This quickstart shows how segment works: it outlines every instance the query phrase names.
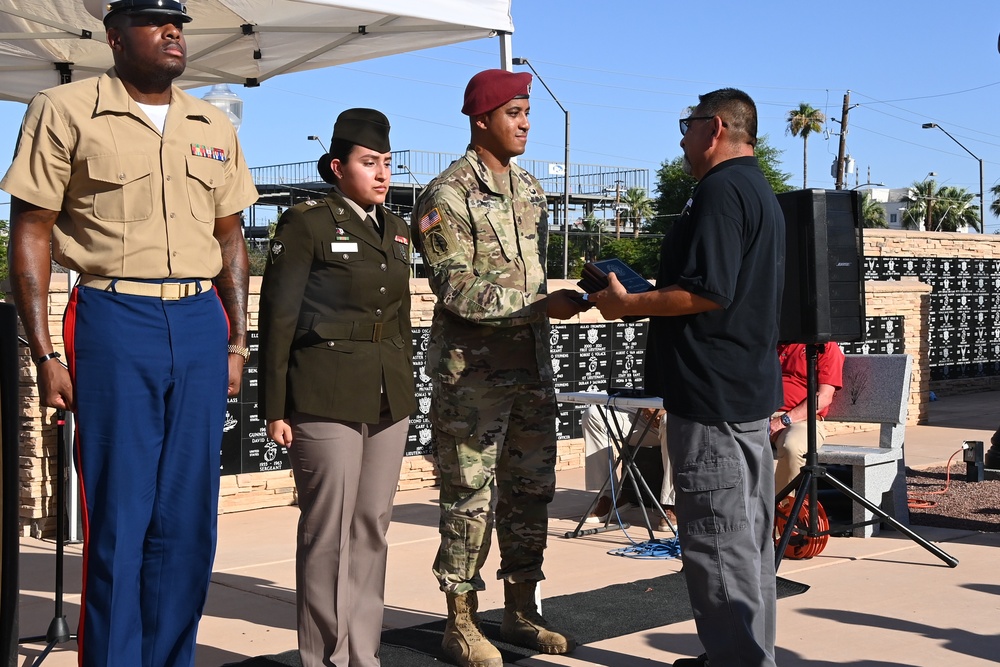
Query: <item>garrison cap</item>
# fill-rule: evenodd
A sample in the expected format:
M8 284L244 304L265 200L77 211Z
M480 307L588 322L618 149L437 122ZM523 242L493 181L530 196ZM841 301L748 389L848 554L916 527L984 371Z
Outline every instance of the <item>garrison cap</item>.
M532 74L524 72L515 73L499 69L489 69L481 72L473 76L466 88L462 113L471 117L486 113L498 108L513 99L529 97L532 79Z
M335 123L332 140L343 140L383 153L390 152L389 131L391 127L386 116L377 110L365 108L355 108L346 110L339 115Z
M377 110L365 108L352 108L342 112L336 120L331 141L331 146L338 141L362 146L380 153L387 153L391 151L389 138L390 124L386 116ZM332 159L331 154L327 153L318 160L318 169L321 176L327 183L335 183L336 180L329 166Z
M186 23L193 19L188 14L185 4L177 0L84 0L84 4L88 12L92 15L106 23L108 17L118 14L160 14L171 15Z

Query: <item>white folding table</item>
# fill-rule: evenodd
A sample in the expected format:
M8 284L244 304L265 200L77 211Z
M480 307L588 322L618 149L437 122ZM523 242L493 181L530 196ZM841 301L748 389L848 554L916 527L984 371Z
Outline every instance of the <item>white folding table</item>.
M610 523L614 510L610 511L601 528L582 529L587 517L595 508L599 499L611 483L613 474L621 467L624 471L612 502L616 508L624 485L628 480L643 512L643 517L650 539L655 539L644 499L651 501L650 505L666 522L672 532L677 533L659 501L659 493L652 492L634 461L638 446L627 445L641 420L634 419L630 429L626 433L619 420L609 417L607 408L663 410L662 398L647 396L629 396L591 392L561 392L556 395L558 402L597 406L606 426L610 441L617 453L608 477L573 531L563 534L567 539L630 527L627 523ZM647 422L638 436L636 442L642 441L652 424Z

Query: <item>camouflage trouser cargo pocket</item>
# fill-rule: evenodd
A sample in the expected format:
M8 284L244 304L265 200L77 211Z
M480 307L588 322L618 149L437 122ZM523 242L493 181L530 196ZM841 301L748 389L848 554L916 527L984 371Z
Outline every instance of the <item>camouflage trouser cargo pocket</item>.
M470 391L448 385L438 385L435 390L430 412L434 435L434 453L441 477L440 505L441 513L439 528L441 543L433 568L443 590L456 594L485 588L479 572L490 549L494 518L492 508L497 446L479 433L479 410Z
M453 486L473 490L481 489L491 483L494 476L497 456L497 444L491 440L487 441L479 431L480 410L469 390L465 390L449 385L442 385L434 393L430 411L430 417L434 434L434 449L435 457L442 479L443 491L442 498L444 502L444 489Z

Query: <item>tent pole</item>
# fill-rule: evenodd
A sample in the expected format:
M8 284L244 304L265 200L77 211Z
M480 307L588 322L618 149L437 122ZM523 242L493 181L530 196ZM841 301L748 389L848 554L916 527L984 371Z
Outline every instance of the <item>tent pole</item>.
M499 31L498 35L500 47L500 69L508 71L513 71L511 33L509 32Z

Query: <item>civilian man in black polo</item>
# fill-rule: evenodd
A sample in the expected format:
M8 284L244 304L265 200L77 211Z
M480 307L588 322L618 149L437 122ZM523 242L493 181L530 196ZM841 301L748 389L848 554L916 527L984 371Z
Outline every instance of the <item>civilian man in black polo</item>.
M775 570L771 532L773 525L773 459L768 437L768 419L782 399L780 369L775 353L784 270L784 220L776 199L755 158L757 115L753 100L740 90L722 89L699 97L699 104L680 120L685 163L699 183L689 205L663 241L657 291L628 295L612 273L608 289L590 296L607 320L629 315L651 315L646 386L663 397L668 419L667 444L675 478L677 517L685 571L698 632L707 654L675 661L674 666L774 667L775 609Z

